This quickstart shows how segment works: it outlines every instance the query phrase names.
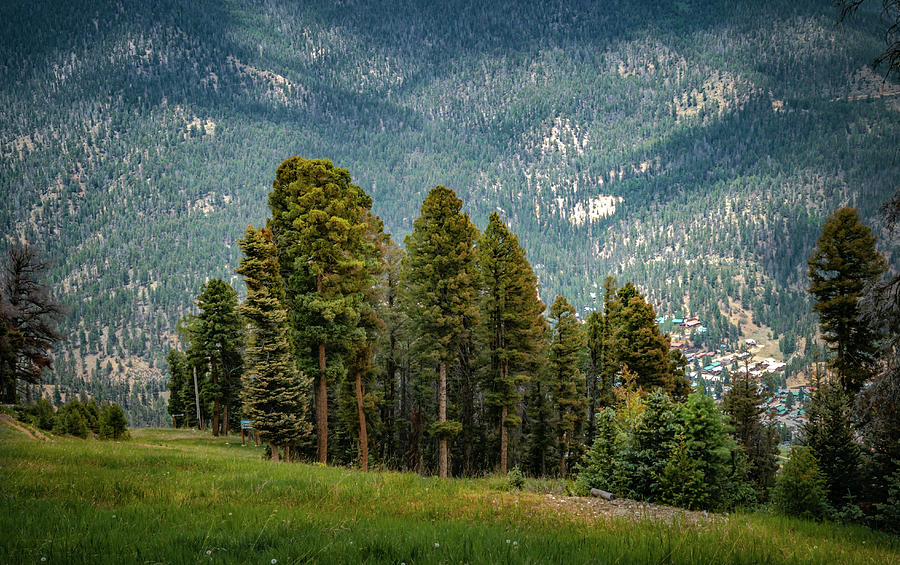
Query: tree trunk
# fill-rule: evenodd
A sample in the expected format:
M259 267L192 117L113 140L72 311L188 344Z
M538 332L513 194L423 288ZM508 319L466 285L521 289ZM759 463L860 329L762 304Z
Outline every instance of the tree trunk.
M286 444L283 448L284 454L284 459L287 463L291 461L291 457L290 446Z
M327 462L327 443L328 425L327 402L327 385L325 372L326 368L325 353L325 343L319 343L319 364L320 374L318 380L318 384L316 398L316 415L318 438L318 461L323 464Z
M505 475L507 472L507 456L508 432L505 423L507 417L508 409L506 405L503 405L501 413L500 430L501 434L500 449L500 472Z
M447 371L445 362L441 361L439 365L439 410L438 421L442 423L447 421L446 413L447 405ZM439 477L446 478L448 474L448 442L446 437L441 437L439 441Z
M223 408L224 412L223 421L223 434L227 437L229 429L228 424L229 417L228 410L228 403L224 403Z
M366 418L363 406L363 393L361 379L361 371L357 369L355 378L356 394L359 423L359 445L360 467L363 472L368 472L368 452L367 431Z
M385 458L388 462L393 462L396 457L396 429L395 422L396 418L395 409L395 394L397 373L394 355L395 347L395 336L392 330L390 334L389 351L385 379L385 404L383 415L385 426L386 434L384 450Z
M219 436L220 411L220 399L217 392L214 400L212 420L212 430L213 436ZM210 362L209 366L213 390L217 390L218 378L213 362Z
M596 367L592 367L589 373L588 383L587 381L589 403L588 414L587 444L589 448L592 445L595 427L595 408L597 401L597 374Z
M326 364L325 349L325 343L321 341L318 345L319 368L320 372L318 383L317 392L315 401L316 405L316 416L318 439L318 461L324 465L327 461L328 408L327 399ZM317 293L321 295L323 288L323 277L321 273L317 275L316 286Z
M219 415L220 407L218 398L214 399L213 415L212 428L213 436L219 436L219 427L220 419Z
M274 444L270 444L271 450L271 457L273 461L277 462L279 461L279 457L278 446Z
M560 447L560 470L561 478L564 479L566 478L566 453L568 444L564 435L564 439Z

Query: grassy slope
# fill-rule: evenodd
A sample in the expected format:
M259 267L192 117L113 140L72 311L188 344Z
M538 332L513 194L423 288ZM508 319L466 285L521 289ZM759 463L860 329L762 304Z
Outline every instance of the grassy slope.
M0 563L35 563L46 557L48 563L273 563L352 563L373 562L402 563L570 563L593 562L642 563L899 563L899 540L861 528L816 524L761 515L734 515L729 520L700 525L646 521L590 521L549 511L538 494L501 492L496 480L441 480L397 473L361 473L335 468L261 461L261 448L241 446L235 437L214 439L196 432L136 430L132 441L120 443L59 439L49 444L27 440L9 428L0 425L0 493L4 510L0 515Z

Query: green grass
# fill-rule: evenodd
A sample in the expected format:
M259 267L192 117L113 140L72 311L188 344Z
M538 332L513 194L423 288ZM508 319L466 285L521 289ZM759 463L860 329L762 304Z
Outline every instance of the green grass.
M241 447L239 438L213 438L195 431L133 430L133 439L122 443L58 438L51 442L32 441L0 429L0 563L93 563L280 563L777 563L900 563L898 539L862 528L820 524L763 515L735 515L723 520L695 525L682 521L591 520L551 510L540 493L504 493L502 479L442 480L398 473L363 473L337 468L263 461L261 447ZM559 488L550 482L538 488Z

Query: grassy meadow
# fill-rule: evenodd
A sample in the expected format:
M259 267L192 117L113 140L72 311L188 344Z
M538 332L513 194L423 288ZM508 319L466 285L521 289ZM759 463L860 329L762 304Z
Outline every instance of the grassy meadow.
M529 483L524 492L508 492L503 479L448 480L391 472L365 473L316 465L273 463L262 459L262 448L240 445L240 437L213 438L201 432L174 430L132 430L132 440L120 442L55 438L48 443L35 440L0 424L0 563L277 563L806 563L875 564L900 563L900 539L861 528L813 523L760 514L724 516L698 522L680 514L668 520L591 517L563 511L540 492L554 483Z

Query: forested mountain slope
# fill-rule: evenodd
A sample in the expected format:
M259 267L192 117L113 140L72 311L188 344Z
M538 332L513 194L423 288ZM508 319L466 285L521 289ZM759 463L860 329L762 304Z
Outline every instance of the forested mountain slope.
M7 238L26 238L54 260L52 281L71 308L54 378L66 390L89 389L125 403L133 423L160 423L163 352L174 343L176 324L208 277L223 276L237 284L238 238L249 224L264 223L267 195L277 164L290 155L331 158L374 198L374 208L398 241L409 232L427 190L440 183L455 189L480 228L498 208L530 255L545 303L562 293L583 312L607 274L638 283L661 313L701 315L710 341L740 338L740 317L794 338L814 333L805 293L805 262L825 218L836 206L855 205L870 224L898 179L900 89L866 67L882 48L878 13L863 13L839 27L836 9L826 2L797 0L749 4L719 1L532 2L301 2L77 2L3 2L0 17L0 227Z

